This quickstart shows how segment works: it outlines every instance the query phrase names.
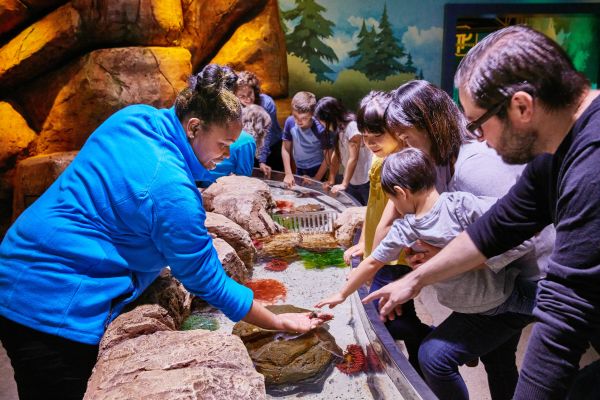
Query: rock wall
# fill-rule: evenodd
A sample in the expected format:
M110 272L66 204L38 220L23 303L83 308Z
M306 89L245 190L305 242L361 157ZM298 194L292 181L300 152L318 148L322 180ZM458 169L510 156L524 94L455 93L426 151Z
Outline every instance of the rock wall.
M170 106L179 90L184 87L188 76L212 61L254 71L262 81L263 91L275 97L287 96L287 66L284 35L281 27L276 0L17 0L7 0L0 3L0 211L0 228L10 220L16 163L29 157L79 149L93 130L111 114L129 104L145 103L160 107Z

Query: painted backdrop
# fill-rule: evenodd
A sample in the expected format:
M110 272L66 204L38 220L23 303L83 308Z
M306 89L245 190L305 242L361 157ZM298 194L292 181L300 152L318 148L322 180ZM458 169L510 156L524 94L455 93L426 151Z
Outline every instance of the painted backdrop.
M444 5L450 1L443 0L279 0L282 22L286 35L288 57L290 97L299 90L310 90L319 97L330 95L342 98L349 107L354 108L359 100L370 90L388 90L414 78L422 78L440 86L442 57ZM576 1L536 0L524 1L497 1L461 0L464 4L477 3L575 3ZM597 4L597 0L579 1Z

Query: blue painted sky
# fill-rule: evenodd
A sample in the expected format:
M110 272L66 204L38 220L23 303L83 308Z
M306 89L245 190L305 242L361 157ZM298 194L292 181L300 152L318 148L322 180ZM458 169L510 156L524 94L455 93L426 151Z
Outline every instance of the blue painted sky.
M393 26L395 38L411 53L416 67L423 70L424 78L439 85L441 73L441 61L443 30L443 5L449 1L443 0L387 0L388 18ZM347 57L347 53L355 48L357 40L356 36L364 18L368 25L377 25L383 10L384 0L315 0L321 5L327 9L323 16L335 24L333 37L324 40L336 53L340 62L329 66L337 72L353 64L353 60ZM490 3L544 3L560 2L556 0L533 0L527 1L509 0L486 1ZM281 9L288 10L295 7L295 2L291 0L279 0ZM461 0L460 3L482 3L487 2L480 0ZM597 0L579 1L580 2L599 2ZM568 3L577 1L562 1Z

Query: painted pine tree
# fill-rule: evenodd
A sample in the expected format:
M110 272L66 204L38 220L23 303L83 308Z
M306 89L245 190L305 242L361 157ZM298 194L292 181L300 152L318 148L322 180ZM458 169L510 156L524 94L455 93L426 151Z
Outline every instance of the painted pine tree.
M383 13L379 25L380 30L377 34L376 39L376 49L375 53L377 58L378 66L377 70L373 78L377 80L383 80L387 77L403 71L404 67L399 60L406 56L404 49L397 41L393 34L392 28L388 18L386 4L384 4Z
M358 37L358 41L356 49L348 53L349 57L353 58L358 57L354 64L349 68L362 72L370 79L374 79L374 75L378 67L378 64L375 52L375 47L376 33L374 27L370 29L367 28L364 19Z
M283 18L290 21L298 20L292 31L286 34L287 51L307 61L311 71L316 74L317 81L329 80L325 74L333 72L324 62L323 60L330 62L337 62L338 58L332 48L325 44L322 39L328 38L332 36L332 30L334 23L324 18L322 14L326 9L313 0L295 0L296 8L286 11L282 11Z
M416 73L417 70L412 59L410 52L408 52L407 55L407 59L404 65L404 69L403 67L404 72L412 73Z

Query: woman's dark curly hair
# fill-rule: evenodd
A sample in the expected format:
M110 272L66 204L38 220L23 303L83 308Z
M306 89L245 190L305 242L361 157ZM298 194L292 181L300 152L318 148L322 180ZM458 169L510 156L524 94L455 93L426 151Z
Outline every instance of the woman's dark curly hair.
M224 125L241 117L241 105L234 93L238 78L234 71L228 67L215 64L208 64L200 72L190 77L188 87L179 93L175 101L175 108L176 114L181 121L193 117L200 119L204 126L215 125Z

